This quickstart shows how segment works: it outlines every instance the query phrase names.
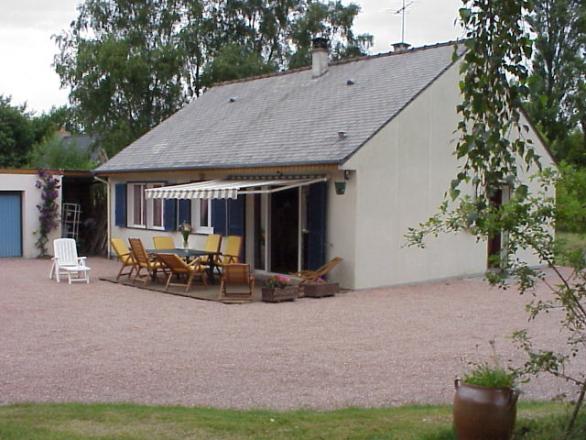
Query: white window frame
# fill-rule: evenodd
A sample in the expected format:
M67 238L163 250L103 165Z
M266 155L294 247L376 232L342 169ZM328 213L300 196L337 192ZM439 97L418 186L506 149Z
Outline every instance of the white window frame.
M128 226L134 228L139 228L146 229L146 220L147 219L143 218L145 212L144 203L145 199L144 194L144 183L139 182L133 183L135 182L127 184L127 208ZM142 201L140 210L141 214L141 222L136 222L135 215L135 188L138 186L143 187L141 201Z
M133 182L127 184L127 208L128 226L132 228L159 230L165 230L164 219L164 207L165 203L161 199L161 226L154 226L154 222L153 199L146 199L145 194L145 190L151 188L162 186L164 186L164 182ZM134 208L134 202L135 188L138 186L142 187L141 208L141 220L139 224L134 217L135 213Z
M161 219L161 226L154 226L154 199L147 199L147 225L148 229L157 230L165 230L165 223L164 212L165 212L164 205L165 207L164 199L158 199L161 203L160 211ZM164 186L164 183L155 183L148 183L145 188L149 189Z
M192 226L195 233L202 234L214 234L214 229L212 225L212 199L192 199L191 213L192 221ZM202 226L200 222L200 204L203 200L207 201L208 205L208 226Z

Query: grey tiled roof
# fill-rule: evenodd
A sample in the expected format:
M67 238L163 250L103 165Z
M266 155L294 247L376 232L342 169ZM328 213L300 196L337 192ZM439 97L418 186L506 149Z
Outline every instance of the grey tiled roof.
M369 57L330 66L327 73L313 80L310 69L219 85L212 88L127 147L99 168L97 172L137 170L244 167L301 164L340 163L353 153L429 84L452 64L453 45L446 43L397 54ZM343 140L338 134L341 130L347 134ZM346 85L349 79L353 81L354 85Z

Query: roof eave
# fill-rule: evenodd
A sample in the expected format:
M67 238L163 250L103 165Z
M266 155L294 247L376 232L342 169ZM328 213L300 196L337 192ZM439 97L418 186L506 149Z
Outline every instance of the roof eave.
M276 168L321 167L328 167L337 168L342 162L338 160L332 161L328 159L323 161L299 162L278 163L280 162L257 164L249 164L245 165L231 164L211 166L206 165L196 166L171 167L149 168L132 168L108 170L94 170L94 175L103 176L120 174L152 172L169 172L192 171L204 171L208 172L213 171L240 170L259 170L269 168Z

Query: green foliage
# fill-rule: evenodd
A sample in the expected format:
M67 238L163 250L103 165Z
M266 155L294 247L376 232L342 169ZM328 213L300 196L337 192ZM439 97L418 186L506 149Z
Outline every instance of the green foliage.
M86 132L99 136L103 149L111 156L172 114L193 96L199 96L203 88L219 81L241 78L307 64L312 37L320 35L329 37L332 43L334 59L362 54L373 43L370 35L355 36L351 28L360 8L352 3L345 5L340 1L325 3L303 0L282 0L267 2L231 0L86 0L78 7L78 16L68 31L54 37L59 47L55 60L55 68L61 79L62 86L71 88L70 100L76 111L76 120Z
M525 132L530 128L521 124L521 103L527 97L528 91L526 84L528 76L526 61L532 51L531 39L521 19L530 6L529 1L517 1L487 2L483 0L463 1L464 6L460 11L461 22L465 32L465 52L461 66L462 79L460 85L463 98L457 109L462 118L458 126L460 136L456 149L456 157L463 160L463 165L451 186L450 193L453 201L459 196L461 183L472 183L480 209L488 208L491 192L505 183L510 184L516 180L518 155L529 165L539 163L531 144L531 140L520 137L511 140L510 131Z
M554 155L558 161L562 161L580 167L586 168L586 147L584 133L579 129L574 129L566 136L561 139L556 140L551 147Z
M557 187L557 200L556 229L559 231L581 233L586 232L586 168L579 168L563 163L560 167L561 177L558 182Z
M60 75L62 85L71 87L70 100L81 123L87 132L100 135L104 149L110 154L116 152L177 110L185 101L184 87L188 77L185 68L186 53L180 43L179 27L182 21L181 8L176 0L141 1L121 0L114 1L98 0L87 0L78 7L79 17L72 23L70 31L55 37L61 52L55 57L56 72Z
M47 255L47 250L48 236L59 224L60 206L57 202L60 187L59 180L50 173L44 170L40 170L38 175L38 179L35 187L41 190L41 203L36 206L39 212L39 230L35 232L38 236L35 246L39 249L41 258Z
M336 60L358 56L365 55L373 42L373 37L368 34L355 35L352 29L355 18L361 9L353 2L346 6L340 1L330 1L325 3L319 2L309 2L301 7L303 12L291 25L291 42L295 50L290 57L288 65L291 69L311 64L311 55L312 39L316 36L326 37L330 42L332 59Z
M205 67L202 77L202 84L207 85L212 85L224 81L235 80L266 73L274 72L276 68L274 64L265 62L261 55L255 52L250 51L236 44L229 44L221 49L217 56Z
M532 72L529 83L530 97L528 108L530 115L551 143L553 152L558 160L567 160L574 163L586 164L583 157L586 152L586 135L580 133L581 162L573 162L580 157L568 157L567 145L568 135L579 124L586 120L586 109L583 103L586 98L586 4L581 0L533 0L533 13L528 16L528 21L532 29L536 34L535 43L535 54L532 61Z
M490 340L489 343L491 347L491 362L485 362L476 364L472 364L473 366L464 376L462 380L464 383L489 388L513 388L516 380L517 374L514 370L508 370L502 367L496 349L494 340Z
M486 364L482 364L477 366L463 377L463 382L468 384L491 388L512 388L514 384L514 375L508 371L500 367L496 367Z
M584 255L586 251L586 233L572 233L556 231L556 263L563 266L572 266L571 261Z
M96 167L97 163L91 159L91 151L87 149L80 149L78 145L74 142L65 142L58 136L55 135L43 143L34 146L30 154L29 166L33 168L76 170L90 170Z
M70 125L70 111L67 107L53 108L48 112L37 115L27 112L26 106L15 106L11 104L11 98L0 95L0 167L10 167L19 168L29 165L29 156L34 146L45 141L55 133L59 128Z
M18 168L22 166L26 163L27 155L31 147L35 140L35 132L31 120L31 116L26 111L25 106L13 106L11 103L11 98L0 95L0 167L13 167Z

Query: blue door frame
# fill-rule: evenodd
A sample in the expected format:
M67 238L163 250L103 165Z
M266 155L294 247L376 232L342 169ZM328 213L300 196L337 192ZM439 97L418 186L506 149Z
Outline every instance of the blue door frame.
M22 193L18 192L12 192L0 191L0 257L22 257L22 244L23 240L22 227Z

